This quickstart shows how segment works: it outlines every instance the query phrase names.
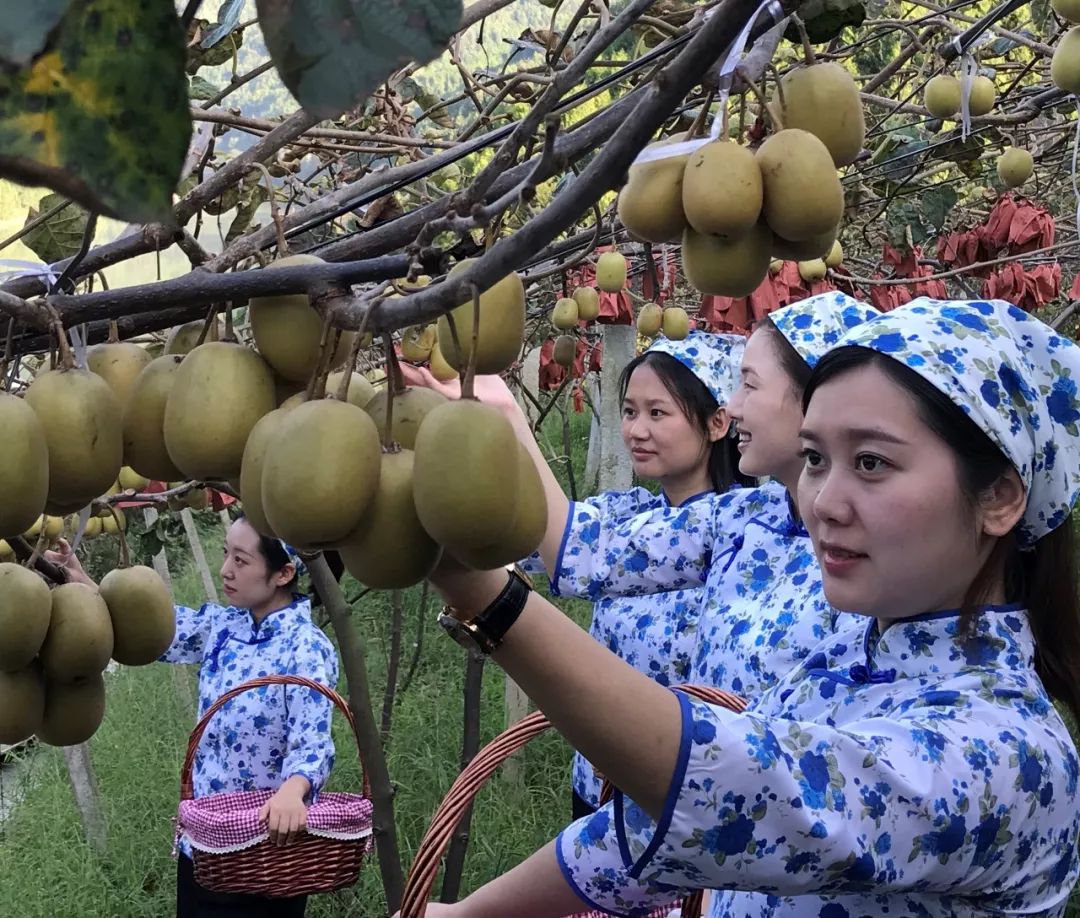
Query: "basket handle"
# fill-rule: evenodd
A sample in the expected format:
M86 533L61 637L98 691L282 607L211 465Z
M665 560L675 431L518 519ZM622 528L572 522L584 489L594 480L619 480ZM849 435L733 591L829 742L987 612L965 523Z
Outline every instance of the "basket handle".
M483 747L458 776L438 807L420 844L407 878L400 913L402 918L421 918L441 863L457 825L480 789L505 760L551 726L543 712L537 710L516 723ZM745 709L747 701L728 692L704 686L680 685L672 688L739 713ZM699 918L701 905L701 893L696 891L684 903L683 918ZM610 796L609 784L605 781L605 788Z
M214 702L200 719L191 733L181 772L181 800L193 800L194 792L192 778L192 771L197 750L211 719L226 703L242 693L258 688L275 685L292 685L307 688L318 692L328 698L346 718L356 740L362 775L362 794L366 799L371 796L370 784L354 716L345 699L333 689L307 677L282 674L273 674L249 680L227 691Z

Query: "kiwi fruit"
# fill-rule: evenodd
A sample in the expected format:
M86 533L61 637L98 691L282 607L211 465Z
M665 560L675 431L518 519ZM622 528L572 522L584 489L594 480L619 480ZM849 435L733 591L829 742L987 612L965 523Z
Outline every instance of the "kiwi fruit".
M11 672L0 671L0 744L15 745L39 733L45 712L45 685L39 667L29 665Z
M697 233L690 228L683 234L682 257L684 273L692 285L702 293L735 297L749 296L766 277L771 259L772 234L764 221L757 224L746 234L731 241Z
M685 340L689 334L689 316L684 308L677 306L672 306L663 309L662 324L661 329L665 337L674 341Z
M458 561L475 570L490 570L526 558L534 552L542 541L547 529L547 501L542 481L531 456L524 446L518 442L516 455L518 478L513 521L509 531L498 540L480 548L459 548L455 556Z
M828 252L824 258L825 265L829 268L836 268L840 266L843 260L843 249L839 240L834 240L832 245Z
M394 396L391 439L406 449L413 449L420 426L430 411L448 400L440 393L425 387L407 387ZM387 403L386 392L370 400L364 408L375 423L380 439L385 438Z
M169 333L164 344L163 355L169 355L184 356L196 347L204 325L206 321L201 319L174 327ZM204 342L219 340L223 333L223 327L221 321L215 318L210 327Z
M170 457L165 444L164 429L165 407L183 358L176 355L165 355L152 360L136 379L123 413L123 451L125 464L137 473L151 480L166 481L182 477L182 473L175 465Z
M652 338L658 334L662 326L662 308L654 302L647 302L640 307L636 322L636 327L639 334Z
M0 536L15 536L27 530L41 514L49 494L49 458L45 431L37 413L25 400L0 391L0 427L5 437L4 459L0 466Z
M823 258L832 251L832 246L836 243L839 227L837 226L824 233L799 242L794 242L773 234L772 247L773 255L783 260L801 261L817 258Z
M935 118L944 119L953 118L961 109L961 87L959 82L955 77L950 75L940 74L930 79L927 83L924 90L924 105L929 113Z
M844 194L830 153L821 140L809 132L796 129L785 129L771 136L759 147L756 156L763 177L764 193L763 213L770 228L785 239L803 241L826 232L840 223L844 209Z
M625 287L627 273L627 266L625 257L621 253L612 251L600 254L597 260L596 269L596 285L602 292L619 292Z
M447 382L459 377L458 371L447 362L444 358L437 341L432 349L429 359L429 367L432 374L436 379L442 382Z
M441 548L425 531L416 513L413 495L414 454L408 448L382 455L378 486L370 508L361 526L338 547L347 571L362 584L375 589L403 589L424 580L434 569L441 556Z
M0 539L0 563L13 563L17 558L15 553L9 542L3 539Z
M749 149L729 141L719 140L707 144L693 153L687 162L682 189L684 209L688 225L697 233L733 238L749 231L759 220L763 201L763 187L761 173L754 155Z
M430 411L416 437L414 464L414 495L417 514L424 528L435 541L457 558L458 552L484 548L504 537L513 526L519 474L517 464L506 460L515 453L518 443L512 424L497 409L473 400L446 401Z
M49 628L39 654L46 677L51 681L70 682L90 678L101 673L109 662L113 648L113 631L108 609L97 588L73 581L54 588L51 592L51 612Z
M1054 12L1070 23L1080 23L1080 0L1050 0L1050 5L1053 6Z
M132 490L136 492L141 492L149 485L150 481L148 477L141 475L128 466L123 466L119 472L118 483L121 490Z
M65 683L47 679L44 690L45 702L41 726L36 732L37 737L46 744L56 746L68 746L81 744L89 740L97 730L104 717L106 698L104 678L98 673L76 683Z
M151 354L144 349L130 342L114 342L95 346L89 349L87 356L87 368L100 376L109 384L116 396L121 407L125 406L135 381L142 371L152 360Z
M347 394L346 401L361 408L365 408L368 403L375 395L375 388L367 378L359 373L352 371ZM346 371L342 369L329 374L325 388L328 394L336 396Z
M770 261L768 270L770 275L777 275L783 267L784 260L779 258L775 258Z
M90 516L87 520L83 533L83 538L91 540L101 536L104 530L102 518L98 516Z
M123 457L122 410L114 392L101 377L83 369L57 369L40 374L27 389L25 400L38 416L45 435L48 457L48 503L58 510L62 508L78 509L103 493L117 479Z
M595 288L590 286L575 288L572 297L577 304L579 320L588 322L596 320L600 315L599 296Z
M683 210L683 191L684 171L688 158L688 153L631 165L628 172L628 180L618 194L617 213L620 220L629 232L640 240L661 243L677 240L686 226L686 217ZM682 141L685 135L680 134L646 146L647 151Z
M15 563L0 563L0 671L13 672L29 666L40 650L49 628L52 602L48 585L34 572Z
M1072 23L1080 23L1080 0L1051 0L1051 5L1054 11L1062 18Z
M122 531L126 531L126 516L123 510L114 507L113 510L107 513L102 515L102 530L103 534L112 535L117 535Z
M990 78L982 75L976 75L972 82L969 98L969 113L973 116L980 116L989 114L992 110L996 101L996 86Z
M274 373L275 404L279 407L288 402L302 401L307 387L306 382L299 382L288 380Z
M175 610L168 588L160 576L149 567L136 566L110 570L101 581L100 594L106 605L111 620L114 641L112 656L118 663L134 666L152 664L170 647L175 635Z
M997 158L996 168L999 178L1006 187L1012 189L1020 186L1030 178L1034 170L1034 160L1032 154L1024 149L1010 146Z
M249 304L249 321L257 350L278 375L287 380L303 382L310 378L319 361L323 324L323 319L313 308L307 294L287 294L278 296L252 297ZM284 257L270 264L264 271L306 265L322 264L323 260L313 255L299 254ZM331 362L331 368L339 367L347 358L355 338L355 331L342 333Z
M517 359L522 347L525 319L525 291L521 278L515 273L510 273L480 294L476 370L476 374L493 374L503 372ZM457 334L457 344L452 334L448 315L441 316L438 321L437 343L442 356L448 364L460 373L465 373L473 346L474 316L474 300L470 297L450 312ZM464 270L474 259L465 259L454 266L449 273L451 277Z
M830 62L815 64L790 71L780 80L780 92L771 104L778 107L783 125L788 128L805 130L817 136L827 147L836 168L853 163L862 151L865 135L865 119L858 87L851 73L839 64ZM778 100L783 97L783 106Z
M1071 29L1060 39L1052 58L1050 71L1051 79L1055 86L1069 94L1080 95L1080 25Z
M569 368L573 366L576 357L577 349L577 339L571 335L561 335L555 339L552 355L555 362L559 365L565 368Z
M805 282L812 283L820 281L826 277L827 271L826 262L821 258L798 262L798 269L800 276Z
M258 354L236 343L212 342L195 349L181 363L166 402L163 426L165 444L170 458L186 480L233 479L239 477L244 445L257 420L275 408L273 378L270 369Z
M402 332L401 349L401 355L403 359L415 363L421 363L428 360L437 338L437 326L433 324L424 326L415 326L407 328Z
M573 299L564 297L559 299L556 303L551 315L551 323L557 329L565 331L573 329L577 326L579 317L577 301Z
M286 413L276 427L276 439L267 449L262 468L262 508L269 526L278 536L295 547L314 549L338 544L359 526L378 486L381 450L376 424L365 411L351 404L330 399L305 403ZM312 444L318 444L318 461L312 462Z

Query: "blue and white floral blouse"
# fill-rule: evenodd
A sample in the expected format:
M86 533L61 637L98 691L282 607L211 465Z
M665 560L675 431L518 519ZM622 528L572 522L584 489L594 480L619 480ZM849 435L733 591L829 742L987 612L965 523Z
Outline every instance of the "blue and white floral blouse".
M636 669L663 685L673 685L688 681L693 647L695 643L702 585L700 581L695 586L645 596L629 597L604 595L595 600L590 631L595 639ZM567 520L564 547L572 530L588 529L597 517L611 525L640 513L672 508L665 495L656 495L638 486L627 491L609 491L572 505ZM572 769L573 788L580 797L594 807L598 805L602 781L588 761L575 752ZM593 599L587 588L575 593L573 584L560 581L555 588L563 595L577 595ZM678 506L685 507L696 501L712 498L714 492L708 491L690 498Z
M729 891L714 896L711 916L849 918L883 915L953 918L1010 914L1061 915L1080 872L1076 847L1080 821L1078 753L1034 669L1034 641L1024 611L999 605L981 610L971 637L960 636L957 612L930 613L894 623L881 635L875 620L847 627L817 648L801 667L739 715L680 696L683 736L668 798L658 823L623 796L560 834L556 849L565 879L586 901L626 916L672 900L674 888L705 887Z
M334 761L334 745L330 734L332 703L324 696L304 687L271 686L250 690L229 701L209 722L195 760L193 773L194 797L237 791L278 788L286 779L300 774L310 782L314 796L326 782ZM338 678L338 661L334 646L312 620L309 600L298 596L292 604L269 614L256 624L248 610L207 603L198 609L176 606L176 636L161 661L199 665L199 717L223 694L248 679L275 674L301 675L335 689ZM190 846L183 840L180 849L190 856Z
M690 616L691 665L683 681L712 685L753 699L793 668L836 627L837 614L824 599L819 569L807 531L793 514L786 488L774 481L757 488L734 489L722 495L710 494L682 507L657 506L627 518L608 517L587 504L573 503L553 583L553 593L598 597L635 597L635 608L648 609L655 590L683 590L703 586L693 594L700 599L700 610ZM655 645L645 653L663 660L666 650Z

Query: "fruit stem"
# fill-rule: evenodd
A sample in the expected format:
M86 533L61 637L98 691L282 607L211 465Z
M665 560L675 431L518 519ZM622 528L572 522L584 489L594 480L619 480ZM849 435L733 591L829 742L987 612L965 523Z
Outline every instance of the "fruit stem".
M805 62L810 66L816 65L817 61L816 56L814 52L806 29L803 20L797 13L793 13L792 18L798 30L803 45Z
M474 382L478 353L478 341L480 321L480 289L474 282L471 286L473 301L473 312L472 345L465 373L462 380L461 397L465 399L474 399Z
M336 398L340 401L347 401L348 393L351 382L351 378L356 368L363 338L362 334L358 333L355 337L350 349L349 357L346 362L341 383L336 394Z
M109 320L109 331L107 341L109 344L119 343L118 325L116 320Z
M310 401L316 398L322 398L322 393L315 395L320 388L320 378L323 374L323 367L327 360L326 353L330 330L329 316L325 316L323 320L321 332L319 354L314 370L305 391L305 401ZM325 381L321 384L325 387Z
M131 566L131 561L129 549L126 539L124 528L121 524L121 519L116 507L110 504L108 508L114 519L117 525L117 530L119 538L119 552L118 567L126 568Z
M265 181L272 220L275 227L277 250L277 259L289 255L289 246L284 234L283 218L278 206L275 187L268 169L261 163L254 163L248 168L260 170Z
M775 132L783 131L783 124L779 112L775 111L769 105L762 88L758 83L744 76L744 78L751 89L769 120Z
M707 93L702 104L702 107L687 132L685 140L687 141L695 139L703 131L705 121L708 116L710 107L716 95L715 91L710 89Z
M7 380L7 370L13 355L13 335L15 319L11 317L8 322L4 352L2 357L0 357L0 391L4 391L8 389Z
M216 320L217 310L217 306L212 306L205 319L199 336L196 342L195 347L203 344L207 338L212 325Z
M392 451L396 445L393 435L393 411L395 396L404 389L404 383L397 360L391 335L386 333L383 337L386 359L386 372L387 376L386 395L386 401L387 405L385 423L382 440L382 444L385 451Z
M742 143L745 131L745 124L747 108L747 95L744 91L740 96L738 128L736 139L737 143Z
M46 306L51 316L51 325L56 336L60 357L60 364L64 370L71 370L76 368L76 364L61 317L55 308L50 305Z
M231 304L227 304L224 311L225 317L225 323L224 334L222 340L228 342L236 342L237 340L234 332L233 321L233 312Z

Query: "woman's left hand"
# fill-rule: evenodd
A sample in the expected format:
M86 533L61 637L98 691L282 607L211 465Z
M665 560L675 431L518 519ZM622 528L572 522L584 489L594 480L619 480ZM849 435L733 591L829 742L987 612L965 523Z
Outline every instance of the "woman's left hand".
M307 809L304 799L310 788L310 783L302 776L294 776L286 781L281 787L260 810L259 819L267 825L271 842L279 846L292 843L301 831L306 827Z

